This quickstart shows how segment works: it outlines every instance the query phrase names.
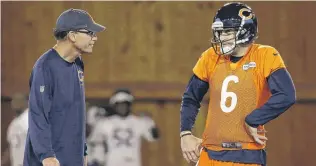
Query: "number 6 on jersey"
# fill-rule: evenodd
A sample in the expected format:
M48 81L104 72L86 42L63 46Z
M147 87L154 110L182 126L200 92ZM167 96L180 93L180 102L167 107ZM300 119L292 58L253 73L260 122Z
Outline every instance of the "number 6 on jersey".
M227 88L230 81L234 81L234 83L238 83L239 81L238 77L234 75L227 76L224 80L222 85L221 96L220 106L223 112L228 113L233 111L237 104L237 95L235 93L231 92L227 92ZM226 101L228 97L231 97L231 104L228 108L226 105Z

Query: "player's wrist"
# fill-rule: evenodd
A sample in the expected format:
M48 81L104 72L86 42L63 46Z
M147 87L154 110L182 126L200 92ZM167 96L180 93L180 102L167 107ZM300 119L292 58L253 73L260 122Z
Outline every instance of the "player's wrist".
M181 138L188 135L192 135L192 132L190 131L182 131L180 134L180 138Z
M245 123L249 126L254 128L258 128L260 126L257 124L251 123L251 120L250 122L247 116L245 119Z

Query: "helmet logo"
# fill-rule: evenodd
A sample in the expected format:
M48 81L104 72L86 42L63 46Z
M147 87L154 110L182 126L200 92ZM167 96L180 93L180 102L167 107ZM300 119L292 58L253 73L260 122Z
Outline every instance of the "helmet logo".
M239 10L239 14L238 15L243 19L248 20L253 18L253 15L251 10L247 8L243 8Z

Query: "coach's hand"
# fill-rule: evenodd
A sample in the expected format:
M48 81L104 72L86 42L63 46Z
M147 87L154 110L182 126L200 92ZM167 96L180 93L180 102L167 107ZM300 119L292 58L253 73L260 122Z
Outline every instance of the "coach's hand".
M192 135L186 135L181 137L181 147L183 155L183 156L188 163L190 163L190 161L197 162L200 155L200 150L201 146L200 146L202 142L202 139L196 137Z
M88 166L88 161L87 156L84 156L84 166Z
M267 131L262 130L258 130L258 128L256 128L249 126L246 122L245 125L248 133L252 138L253 136L254 141L261 145L265 145L266 141L268 140L267 137L266 137L261 134L263 134Z
M58 160L56 159L58 158L52 157L48 157L50 158L45 158L42 162L43 166L60 166L60 164Z

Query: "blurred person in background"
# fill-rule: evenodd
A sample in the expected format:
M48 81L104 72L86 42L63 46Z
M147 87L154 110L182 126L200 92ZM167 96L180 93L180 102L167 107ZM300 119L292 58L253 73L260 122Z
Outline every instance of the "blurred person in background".
M101 109L97 106L93 105L86 101L86 118L87 116L86 125L86 136L87 138L90 134L95 125L96 122L98 118L97 113L98 115L98 110Z
M89 147L87 153L89 154L88 161L88 166L98 166L98 161L104 159L106 154L106 145L104 141L103 144L100 145L91 140L91 133L95 128L96 124L101 120L105 119L115 114L113 110L108 106L104 106L90 105L87 110L87 146Z
M10 160L11 166L22 166L23 164L24 153L25 147L25 143L27 134L28 126L28 99L27 95L20 93L18 93L13 95L11 103L11 107L14 112L15 112L15 116L11 123L9 125L7 131L7 140L9 144L8 148L4 153L2 164L3 165L7 164L9 159Z
M259 166L266 164L266 155L265 148L267 139L265 135L264 125L270 121L278 117L294 104L296 99L296 94L293 82L289 73L287 70L280 54L276 49L270 46L258 44L254 44L258 34L257 17L251 8L243 3L234 2L226 4L218 10L214 18L212 26L213 34L212 47L206 50L201 56L193 69L193 75L186 89L182 99L181 112L181 145L183 156L188 162L192 161L197 162L197 166ZM192 135L191 131L202 100L209 88L210 90L210 97L209 106L206 124L202 139L196 137Z
M141 141L143 137L148 141L156 141L159 137L159 133L158 129L156 125L150 116L145 116L145 113L141 116L137 116L132 114L132 108L134 100L134 97L128 89L117 89L111 97L109 101L110 106L115 110L115 114L103 120L100 120L97 124L91 135L91 139L95 144L95 146L103 147L104 157L105 158L101 158L97 161L99 166L141 166Z
M93 129L98 121L101 119L105 118L114 114L114 112L110 106L105 106L93 105L89 103L87 105L86 103L87 117L87 125L89 129L89 130ZM88 132L90 133L92 131ZM90 134L86 134L89 135L91 135Z
M51 48L40 57L36 62L33 68L29 82L30 87L29 108L29 128L27 137L24 161L23 166L80 166L87 165L86 152L87 148L86 143L86 133L85 129L86 123L85 93L84 84L84 65L81 56L85 54L92 54L94 45L97 40L97 33L103 31L105 27L96 23L90 15L86 11L79 9L68 9L58 17L54 31L54 36L57 41L56 45Z

